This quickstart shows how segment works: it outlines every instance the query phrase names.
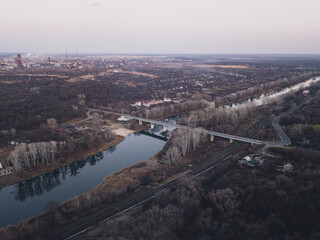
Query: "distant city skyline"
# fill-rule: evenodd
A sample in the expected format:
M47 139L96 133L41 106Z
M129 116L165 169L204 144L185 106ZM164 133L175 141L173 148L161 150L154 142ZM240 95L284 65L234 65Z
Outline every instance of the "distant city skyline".
M54 1L32 0L2 0L0 4L0 52L51 53L64 53L67 49L69 53L83 53L138 54L320 54L320 0L315 0L228 0L224 1L210 0L165 0L161 1L143 0L58 0Z

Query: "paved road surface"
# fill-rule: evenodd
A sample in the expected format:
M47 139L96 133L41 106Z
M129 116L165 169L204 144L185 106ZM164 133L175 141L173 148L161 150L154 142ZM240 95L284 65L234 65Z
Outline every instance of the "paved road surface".
M272 147L282 147L287 146L291 144L291 142L289 138L283 130L279 124L282 117L286 116L286 115L290 114L294 111L301 107L304 104L300 104L283 113L278 116L273 120L272 125L274 127L278 134L281 140L280 142L266 142L266 144L265 148Z
M128 210L153 198L156 193L164 189L169 189L178 186L182 177L187 177L191 179L200 175L216 167L220 164L226 161L236 152L243 148L243 145L239 143L234 143L221 155L211 159L184 175L178 178L159 186L137 194L127 199L101 209L97 212L87 215L80 219L64 226L55 231L51 232L47 237L49 239L72 239L77 237L84 232ZM290 113L301 106L300 105L280 115L272 121L272 125L275 127L279 134L281 141L276 143L272 142L265 142L259 141L267 146L275 146L279 147L291 144L291 142L280 126L279 123L282 117ZM267 121L263 121L255 127L254 131L250 135L249 137L255 136L258 130L267 125ZM152 120L155 123L170 126L192 130L191 128L184 126L174 125ZM204 130L213 135L218 133ZM87 109L91 111L98 111L95 109ZM100 111L113 114L110 112L99 110ZM144 119L136 117L137 120ZM125 116L124 114L116 114ZM247 139L254 140L249 138L243 138Z
M196 128L192 128L187 126L171 124L166 122L159 121L151 119L143 118L126 114L117 113L113 112L96 109L88 108L88 110L92 111L96 111L114 115L123 116L129 119L132 119L140 121L145 122L167 126L183 129L189 130L193 130ZM207 133L206 134L224 138L242 142L250 143L251 144L263 145L267 144L263 141L257 140L244 137L227 134L217 132L213 131L209 131L204 129L199 129L197 130L205 133Z
M226 161L235 153L239 151L244 145L240 143L234 143L218 156L213 157L199 166L196 167L186 174L178 178L159 186L143 192L137 194L126 199L127 200L120 201L110 206L102 208L98 211L83 217L62 227L55 231L51 232L47 235L47 239L72 239L78 236L84 232L128 210L153 198L156 193L164 189L169 189L178 186L180 183L180 179L184 177L191 179L205 173L206 172L217 167L217 166ZM266 120L259 123L253 130L249 135L249 138L253 136L262 128L268 124L268 120Z

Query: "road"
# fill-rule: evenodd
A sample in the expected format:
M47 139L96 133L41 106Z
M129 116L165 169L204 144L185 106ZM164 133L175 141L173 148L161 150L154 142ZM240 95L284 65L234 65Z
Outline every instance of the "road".
M189 172L175 179L154 188L144 191L112 205L101 208L99 211L86 215L77 220L63 226L56 230L49 233L46 238L49 239L72 239L77 237L83 233L112 218L133 208L155 197L155 194L165 189L170 189L179 185L182 178L186 177L190 179L201 175L218 166L229 159L234 153L238 152L244 146L239 143L233 143L220 155L210 159L201 165L193 169ZM282 117L290 113L300 106L298 106L282 114L273 120L272 124L277 130L282 141L276 143L270 142L263 142L268 146L282 146L290 144L290 140L279 125L281 118ZM267 119L257 125L248 137L254 136L258 130L264 127L268 124ZM190 128L183 126L168 124L163 122L152 120L155 123L159 122L159 124L176 127L190 130ZM95 109L88 109L91 111L95 111ZM118 115L127 116L122 114L116 114ZM135 119L139 120L140 118L136 117ZM102 112L111 113L106 111Z
M240 149L244 147L244 145L240 143L233 143L223 152L219 155L213 157L202 164L196 167L189 172L177 178L159 186L150 189L137 194L126 199L127 200L120 201L110 206L104 207L98 211L88 215L84 216L77 220L73 222L67 224L54 231L49 233L46 238L49 239L72 239L91 229L104 222L116 216L133 208L138 205L143 203L153 198L157 192L175 187L179 185L182 178L186 177L190 179L194 178L207 172L212 169L216 168L218 166L222 163L228 160L234 153L239 152ZM267 125L269 121L265 120L257 125L249 135L250 138L255 135L258 131L260 129Z
M182 177L188 177L191 179L200 175L216 167L223 162L227 160L231 157L233 153L239 150L242 146L242 145L235 143L229 150L217 158L213 161L210 161L205 164L178 178L156 187L133 196L125 200L106 207L101 209L97 212L86 216L72 223L62 227L47 238L50 239L72 239L104 222L141 204L153 198L154 198L155 194L165 189L169 189L178 186Z
M298 105L283 113L278 116L272 121L272 125L275 129L277 131L278 135L280 138L280 142L266 142L266 144L265 148L272 147L283 147L287 146L291 144L291 142L289 138L283 130L279 124L281 119L281 118L291 113L299 108L304 104L302 103Z
M191 131L195 129L187 126L171 124L169 123L155 120L144 118L139 117L126 114L117 113L98 109L87 108L89 109L87 110L101 112L114 115L123 116L129 119L132 119L140 121L145 122L166 126L183 129L187 130L191 130ZM198 128L197 130L206 134L219 137L247 143L260 145L264 145L267 144L263 141L258 140L244 137L227 134L207 130Z
M84 119L77 122L75 122L79 124L86 121L89 120L93 119L93 116L91 114L91 110L90 110L86 113L87 117L87 118Z

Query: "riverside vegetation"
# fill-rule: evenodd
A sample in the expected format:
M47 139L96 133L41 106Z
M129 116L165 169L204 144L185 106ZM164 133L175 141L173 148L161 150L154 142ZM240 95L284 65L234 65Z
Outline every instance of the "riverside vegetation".
M208 152L212 152L216 149L228 143L218 141L214 143L209 143L206 137L196 130L192 132L191 131L185 132L182 130L176 130L171 138L165 146L154 158L150 159L149 163L144 162L125 168L121 171L107 176L99 186L90 192L66 201L62 205L57 205L48 212L44 213L39 217L23 221L14 226L10 226L1 230L1 236L5 239L9 239L13 236L18 239L37 235L42 236L44 229L51 227L56 227L80 216L83 212L94 209L99 206L110 204L129 193L142 190L144 185L159 183L176 173L187 167L190 162L200 162L208 157ZM240 123L248 122L247 115L243 118L237 118L237 124L233 124L225 122L226 125L232 125L235 131L241 131L245 132L257 122L251 120L251 124L244 125ZM260 115L262 110L267 114L269 109L271 111L270 107L262 106L253 107L249 117L259 120L258 116ZM283 102L272 102L272 110L277 109L280 113ZM232 191L228 190L222 191L229 195L233 195ZM196 152L197 158L194 159L193 152ZM287 96L290 98L295 99L293 96Z

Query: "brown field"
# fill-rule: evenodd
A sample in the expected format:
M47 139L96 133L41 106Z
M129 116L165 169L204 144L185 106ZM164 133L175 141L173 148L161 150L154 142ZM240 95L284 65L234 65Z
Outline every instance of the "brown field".
M19 76L32 76L47 77L52 77L63 78L67 78L67 76L64 76L52 74L16 74Z
M155 75L141 72L127 71L126 71L119 69L115 69L110 72L115 73L112 71L117 70L119 74L120 73L123 73L132 74L144 76L152 78L157 78L157 76Z
M80 79L89 80L92 78L94 78L94 75L82 75L84 76L69 79L69 80L66 81L68 82L72 82L72 83L80 81Z
M121 83L129 87L136 87L140 85L143 85L141 84L132 82L123 80L118 80L117 82Z
M243 65L192 65L193 67L206 68L225 68L240 69L249 69L249 66Z
M21 80L0 80L1 83L10 85L11 84L23 83L22 82Z

